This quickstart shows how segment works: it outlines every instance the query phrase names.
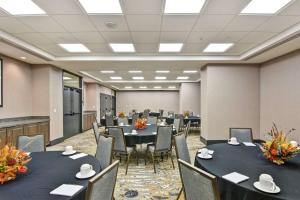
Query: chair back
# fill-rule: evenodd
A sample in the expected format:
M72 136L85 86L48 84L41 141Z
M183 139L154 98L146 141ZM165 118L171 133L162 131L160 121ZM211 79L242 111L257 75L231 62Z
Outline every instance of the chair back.
M252 128L251 130L251 128L231 128L229 129L230 133L230 138L232 137L236 137L238 142L253 142Z
M132 123L134 126L135 121L139 118L139 113L134 113L132 116Z
M190 130L191 122L192 121L188 121L188 122L185 129L185 137L186 139L188 135Z
M112 162L112 155L114 142L114 138L112 136L106 135L99 135L99 139L97 145L96 155L95 156L98 160L99 161L101 170L102 170L109 166Z
M194 116L193 112L189 112L189 116L191 117Z
M162 117L163 117L164 111L163 109L159 109L159 116Z
M122 128L120 127L108 127L108 134L114 137L115 141L114 142L114 146L113 150L116 152L126 152L126 143L124 133Z
M159 126L157 132L155 146L155 151L158 152L162 152L171 150L172 140L172 126Z
M218 190L217 181L216 177L202 170L197 168L186 162L180 159L179 158L178 162L181 179L184 191L185 199L186 200L220 200L220 195Z
M105 125L108 126L114 126L114 117L111 115L105 115Z
M37 135L33 136L19 136L18 139L18 148L26 152L44 152L45 150L44 135Z
M174 120L174 124L173 122L175 128L178 134L180 130L180 119L179 118L175 118Z
M174 112L172 111L168 111L168 117L174 117Z
M147 123L152 124L157 124L157 117L153 117L151 116L150 118L150 115L147 119Z
M190 156L186 140L185 135L182 133L174 136L175 144L176 153L177 159L180 159L186 162L191 164Z
M98 142L99 136L100 134L97 122L93 122L92 126L93 124L93 130L96 141L97 144Z
M122 118L118 118L118 124L119 126L122 122L123 124L124 125L128 125L128 118L126 117Z
M150 109L145 109L143 113L143 117L147 118L148 116L149 118Z
M119 161L115 161L115 162L102 171L97 175L89 180L88 186L86 194L85 200L100 200L98 199L105 200L110 200L114 199L113 195L116 183L117 176L119 164Z

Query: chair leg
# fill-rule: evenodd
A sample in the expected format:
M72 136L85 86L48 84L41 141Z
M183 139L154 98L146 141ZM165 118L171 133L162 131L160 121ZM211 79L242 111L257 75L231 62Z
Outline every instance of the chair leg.
M125 175L127 175L128 167L130 160L131 154L130 152L127 156L126 170Z
M172 151L171 149L170 156L173 168L174 170L175 168L175 167L172 155Z
M155 162L154 153L151 153L153 164L154 169L154 173L156 173Z
M139 160L138 151L136 149L136 160L138 166L139 164Z
M183 186L180 191L176 200L179 200L181 196L182 194L183 196Z

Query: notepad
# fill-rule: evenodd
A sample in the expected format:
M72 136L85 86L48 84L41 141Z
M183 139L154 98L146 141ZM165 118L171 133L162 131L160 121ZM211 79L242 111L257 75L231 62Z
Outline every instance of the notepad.
M79 158L87 156L87 154L83 153L78 153L80 154L76 154L68 157L74 160Z
M242 143L246 146L256 146L254 143L250 142L244 142Z
M55 195L69 196L70 197L74 195L78 192L84 187L80 185L64 184L62 184L62 185L50 192L50 194Z
M221 177L227 180L237 184L247 180L250 178L246 176L236 172L233 172L231 173L223 176Z

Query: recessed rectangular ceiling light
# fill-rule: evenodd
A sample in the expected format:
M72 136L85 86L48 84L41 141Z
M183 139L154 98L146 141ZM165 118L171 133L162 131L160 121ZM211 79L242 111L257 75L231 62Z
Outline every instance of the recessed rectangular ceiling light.
M159 48L159 52L180 52L182 48L183 44L184 43L160 43Z
M142 73L142 71L138 70L130 70L127 72L132 73Z
M9 13L13 15L44 15L47 13L38 6L31 0L0 0L0 7L5 10Z
M292 1L293 0L252 0L241 12L241 14L273 14L277 12L282 8Z
M233 43L211 43L202 51L205 52L224 52L228 50L229 48L233 46Z
M192 74L193 73L197 73L199 71L195 70L184 70L183 73Z
M100 73L107 74L111 74L116 72L112 70L103 70L99 72L102 72Z
M202 8L205 3L205 0L166 0L164 12L166 14L185 14L196 13L200 13L200 12Z
M135 49L133 44L127 43L129 44L121 43L111 43L109 44L111 48L112 48L114 52L135 52Z
M121 80L123 78L119 76L111 76L110 79L115 80Z
M126 86L123 88L128 89L132 89L134 87L130 86Z
M87 47L82 44L59 44L59 46L60 46L67 51L73 53L83 53L90 52L90 51Z
M144 80L144 77L132 77L133 80Z
M138 88L142 89L146 89L148 87L146 86L141 86Z
M156 73L169 73L171 71L167 70L156 70Z
M80 3L85 10L88 14L121 14L122 12L121 6L120 5L119 0L79 0Z
M152 88L157 89L161 89L163 87L159 86L155 86Z
M185 76L180 76L176 78L179 80L185 80L189 79L189 77Z
M165 80L166 78L167 77L158 76L154 78L157 80Z
M167 88L172 89L176 89L176 86L170 86Z

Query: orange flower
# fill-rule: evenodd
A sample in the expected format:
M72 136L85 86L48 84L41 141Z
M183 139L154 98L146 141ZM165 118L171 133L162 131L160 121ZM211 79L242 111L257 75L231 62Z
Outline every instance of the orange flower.
M271 155L276 156L277 154L277 150L275 149L271 149Z

